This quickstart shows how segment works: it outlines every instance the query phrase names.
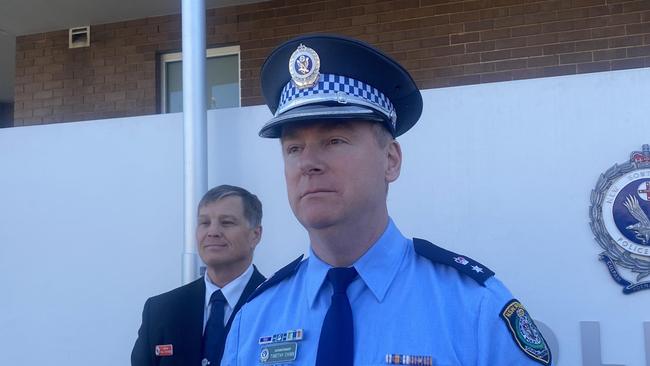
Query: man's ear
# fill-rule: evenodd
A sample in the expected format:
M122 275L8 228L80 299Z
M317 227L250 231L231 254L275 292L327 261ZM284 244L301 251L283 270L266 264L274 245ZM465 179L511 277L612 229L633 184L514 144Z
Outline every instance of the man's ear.
M395 181L399 177L401 170L402 154L401 147L396 140L392 140L386 148L387 160L387 164L385 176L388 183Z
M253 247L254 249L261 240L263 229L261 225L259 225L259 226L252 230L252 233L253 237L251 241L252 245L252 249Z

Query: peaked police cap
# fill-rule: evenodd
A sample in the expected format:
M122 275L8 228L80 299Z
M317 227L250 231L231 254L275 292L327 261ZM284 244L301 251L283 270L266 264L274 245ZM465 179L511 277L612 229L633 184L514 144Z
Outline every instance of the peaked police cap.
M315 34L297 37L282 44L273 50L262 66L261 73L262 92L268 107L275 116L262 127L258 135L275 139L281 136L283 125L347 120L366 120L381 123L396 137L406 132L418 121L422 111L422 99L419 89L407 71L393 59L375 48L361 41L336 35Z

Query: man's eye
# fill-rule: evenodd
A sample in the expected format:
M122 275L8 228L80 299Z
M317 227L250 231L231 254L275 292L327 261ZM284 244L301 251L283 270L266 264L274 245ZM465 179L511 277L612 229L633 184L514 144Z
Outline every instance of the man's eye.
M338 138L332 138L331 140L330 138L329 144L333 145L338 144L340 144L346 142L342 139Z
M235 224L233 221L223 221L220 223L224 226L231 226Z
M299 152L300 148L297 146L289 146L286 151L287 151L287 154L292 154L298 152Z

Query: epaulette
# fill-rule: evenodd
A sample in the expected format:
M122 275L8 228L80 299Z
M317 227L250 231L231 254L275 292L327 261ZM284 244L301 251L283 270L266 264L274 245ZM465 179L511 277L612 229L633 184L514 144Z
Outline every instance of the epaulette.
M478 262L466 257L447 250L437 246L425 240L417 238L413 238L414 248L416 253L426 258L435 263L439 263L447 265L470 277L483 286L485 281L494 275L493 271Z
M276 272L274 275L269 278L258 287L251 295L246 302L249 302L256 297L266 290L270 288L292 274L298 269L304 255L301 256Z

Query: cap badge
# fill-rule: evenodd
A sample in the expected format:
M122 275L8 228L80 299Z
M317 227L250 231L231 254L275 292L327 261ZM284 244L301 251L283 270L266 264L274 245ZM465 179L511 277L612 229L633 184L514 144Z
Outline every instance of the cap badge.
M300 89L312 87L316 84L319 78L320 61L319 56L314 50L301 44L292 54L289 61L289 70L293 83Z

